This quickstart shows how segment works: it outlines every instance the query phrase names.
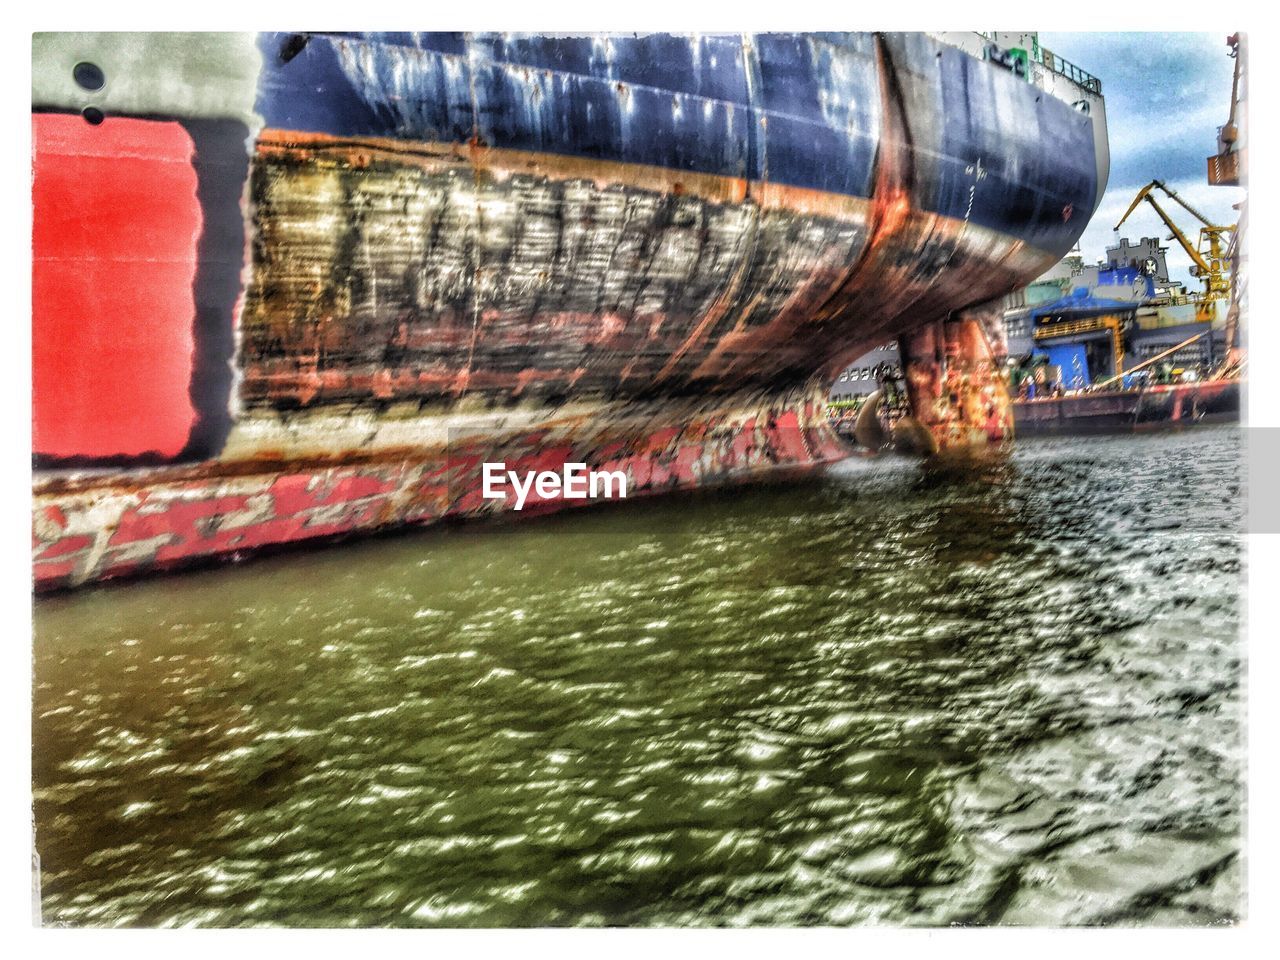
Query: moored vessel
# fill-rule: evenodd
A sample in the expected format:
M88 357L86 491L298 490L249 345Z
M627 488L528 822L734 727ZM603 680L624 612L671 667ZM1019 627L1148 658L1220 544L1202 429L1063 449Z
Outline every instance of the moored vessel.
M480 465L498 460L517 470L558 469L570 461L625 473L637 495L820 466L846 453L825 418L826 383L853 357L889 338L901 339L913 413L942 446L1008 432L1009 399L994 369L992 302L1047 269L1075 243L1106 185L1107 155L1101 84L1048 54L973 34L542 37L522 34L38 34L33 41L34 360L34 580L43 589L168 568L267 547L501 510L480 495Z

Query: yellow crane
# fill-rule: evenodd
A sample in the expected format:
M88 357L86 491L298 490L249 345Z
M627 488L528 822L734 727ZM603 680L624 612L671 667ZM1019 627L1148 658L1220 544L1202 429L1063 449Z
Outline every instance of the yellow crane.
M1230 293L1230 282L1226 273L1227 268L1225 238L1235 227L1214 224L1159 180L1152 180L1149 184L1140 189L1129 208L1114 228L1117 232L1143 199L1150 204L1171 232L1171 239L1177 240L1193 262L1192 275L1201 278L1205 283L1205 299L1226 299ZM1179 229L1151 193L1157 187L1204 224L1200 229L1199 246L1194 246L1185 234Z

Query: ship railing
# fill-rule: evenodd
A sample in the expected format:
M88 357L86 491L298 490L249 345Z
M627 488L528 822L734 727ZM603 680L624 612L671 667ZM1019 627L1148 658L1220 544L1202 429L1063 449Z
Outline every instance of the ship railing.
M1098 78L1072 63L1062 58L1046 48L1041 48L1041 61L1043 65L1053 72L1066 77L1079 86L1100 96L1102 92L1101 82Z
M1171 306L1199 305L1224 298L1220 296L1207 296L1202 293L1170 295L1159 297L1154 297L1142 302L1142 306L1160 307Z

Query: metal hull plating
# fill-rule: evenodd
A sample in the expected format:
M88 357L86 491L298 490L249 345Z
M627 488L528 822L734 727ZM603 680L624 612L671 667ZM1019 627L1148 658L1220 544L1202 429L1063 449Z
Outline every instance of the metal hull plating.
M765 470L819 465L841 454L821 415L822 381L868 347L998 296L1041 272L1073 245L1101 193L1091 121L1011 74L922 35L561 38L497 35L262 36L37 35L34 46L35 286L36 585L71 584L271 545L492 510L477 497L476 456L619 465L641 492L757 477ZM71 67L86 60L102 66L109 83L97 94L74 88ZM180 204L148 204L145 185L164 174ZM97 125L73 115L88 103L106 115ZM91 262L99 282L73 284Z

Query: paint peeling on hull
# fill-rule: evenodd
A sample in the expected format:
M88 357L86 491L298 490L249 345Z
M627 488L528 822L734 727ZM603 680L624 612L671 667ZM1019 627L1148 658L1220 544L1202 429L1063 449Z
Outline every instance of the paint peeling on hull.
M266 242L249 291L243 321L244 401L248 407L351 399L454 396L466 392L497 401L541 395L625 396L650 391L659 378L665 391L690 390L690 377L726 333L787 322L787 313L809 316L866 240L862 218L823 219L684 195L533 172L496 177L469 167L429 171L384 159L358 161L347 151L300 158L276 152L255 166L255 230ZM814 344L794 344L770 335L770 350L760 351L732 388L769 384L786 361L812 373Z
M659 192L644 171L621 170L629 179L602 185L554 157L487 155L482 164L425 151L407 162L374 144L325 143L312 136L293 147L288 134L269 131L253 175L254 227L262 243L242 320L242 401L249 408L356 400L453 397L466 393L497 403L533 396L619 396L725 390L793 383L856 352L920 314L935 317L964 297L985 301L1052 261L1052 255L995 234L907 209L871 233L871 203L773 189L768 206L727 202L736 186L703 176L696 192Z
M264 547L375 531L445 519L490 515L511 505L482 498L481 464L501 461L514 471L560 470L565 463L586 463L592 469L624 472L629 498L722 483L741 483L786 470L809 470L842 458L848 452L825 421L824 390L816 387L786 395L742 394L718 405L667 400L551 420L536 428L499 435L457 430L444 446L432 448L389 448L365 456L317 461L295 457L225 465L158 468L127 477L118 474L48 480L37 488L34 506L33 560L36 589L42 591L158 571L249 553ZM583 501L542 502L534 491L526 510L582 505Z

